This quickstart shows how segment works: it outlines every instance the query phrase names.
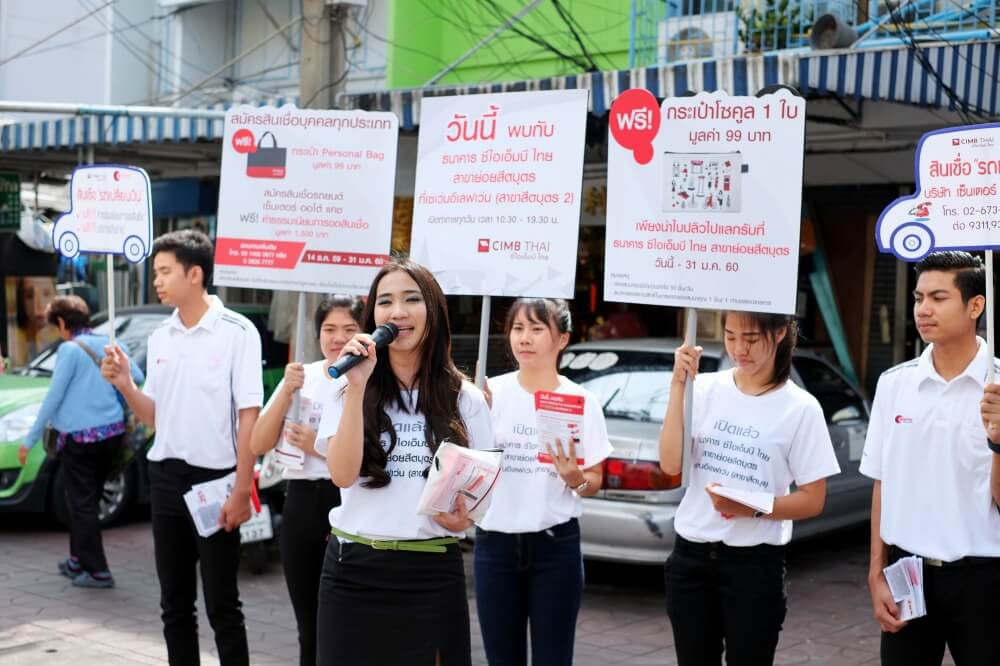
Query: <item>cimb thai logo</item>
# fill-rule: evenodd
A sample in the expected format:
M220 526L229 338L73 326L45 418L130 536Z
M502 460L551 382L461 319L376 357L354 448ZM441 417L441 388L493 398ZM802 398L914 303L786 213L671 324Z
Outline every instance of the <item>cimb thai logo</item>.
M995 140L993 136L963 136L961 137L953 137L951 141L952 145L973 148L994 148Z
M550 248L550 243L546 241L520 240L505 240L485 238L479 238L477 242L477 252L482 253L505 253L516 259L532 259L539 258L546 259Z
M895 423L900 424L910 424L913 422L912 418L907 417L902 415L897 415L895 418Z

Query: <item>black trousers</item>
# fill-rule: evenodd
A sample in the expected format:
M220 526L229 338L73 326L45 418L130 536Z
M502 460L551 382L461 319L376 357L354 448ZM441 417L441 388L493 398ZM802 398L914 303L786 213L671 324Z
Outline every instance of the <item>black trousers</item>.
M83 570L92 573L105 572L109 570L105 554L98 516L103 488L122 442L122 435L91 443L78 443L69 435L60 456L64 474L66 497L69 515L70 554L78 560Z
M1000 558L982 558L969 563L937 568L926 563L923 567L927 615L911 621L896 634L882 633L881 648L882 664L886 666L941 666L946 644L957 666L987 666L1000 664L1000 639L997 634L1000 620ZM894 562L905 554L892 547L890 561Z
M197 468L175 458L149 464L151 511L156 565L161 591L161 611L170 666L196 666L200 663L196 614L197 576L196 567L199 563L207 615L213 630L221 666L244 666L249 664L246 632L237 583L240 554L240 535L238 529L231 532L220 531L208 538L200 538L182 497L192 485L222 477L232 471Z
M301 666L316 666L317 640L316 628L320 580L330 529L328 519L329 510L340 504L340 490L328 479L313 480L288 480L286 488L286 496L282 518L280 542L284 575L297 622Z
M677 536L674 549L665 566L666 606L673 630L679 666L719 666L725 649L725 662L730 666L762 666L773 663L779 635L786 613L784 548L777 546L730 547L720 543L695 544Z

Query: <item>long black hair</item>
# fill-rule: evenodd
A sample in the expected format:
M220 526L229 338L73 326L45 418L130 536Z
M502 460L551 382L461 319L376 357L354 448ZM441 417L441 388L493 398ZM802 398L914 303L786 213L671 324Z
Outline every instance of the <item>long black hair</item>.
M451 338L446 299L438 283L429 270L407 258L393 258L380 269L371 286L366 307L363 329L370 332L376 326L374 314L379 283L389 273L400 271L407 273L418 286L426 305L427 316L424 334L420 342L420 364L415 380L419 396L414 410L423 415L426 422L425 439L432 453L436 453L438 446L445 440L460 446L469 446L469 434L459 410L459 397L465 377L456 367L451 356ZM410 411L411 405L403 400L398 379L393 373L388 352L380 355L366 387L363 404L364 442L361 475L368 478L363 485L369 488L380 488L389 484L390 476L386 469L389 458L397 444L398 436L386 412L386 407L393 406L402 411ZM383 433L389 434L390 446L384 450L380 441Z
M722 317L724 327L729 316L742 316L754 327L758 328L763 336L774 349L775 353L774 370L769 382L770 387L779 386L789 379L792 367L792 356L798 340L798 326L796 318L792 315L751 312L724 311ZM784 330L785 334L781 340L777 341L778 334Z

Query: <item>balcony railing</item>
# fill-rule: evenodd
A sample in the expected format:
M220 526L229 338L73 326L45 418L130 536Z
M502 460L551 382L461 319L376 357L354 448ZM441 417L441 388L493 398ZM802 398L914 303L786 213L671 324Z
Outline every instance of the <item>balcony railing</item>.
M635 67L738 55L744 53L763 53L800 48L863 47L915 41L964 41L974 39L1000 38L998 28L999 0L665 0L632 0L630 62ZM812 30L823 17L814 36Z

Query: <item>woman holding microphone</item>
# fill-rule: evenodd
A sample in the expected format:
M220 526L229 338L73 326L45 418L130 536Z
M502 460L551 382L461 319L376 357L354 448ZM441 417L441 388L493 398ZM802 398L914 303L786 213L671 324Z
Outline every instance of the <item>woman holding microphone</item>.
M339 489L331 483L325 460L315 452L316 433L325 394L331 388L324 366L338 358L346 342L359 332L364 304L359 297L333 295L321 301L314 315L316 331L324 359L309 364L291 363L286 366L285 375L257 420L251 438L251 449L259 457L277 446L283 434L285 442L301 452L296 456L278 452L287 486L281 533L281 557L286 583L297 622L301 666L316 666L316 626L319 583L329 530L327 519L329 510L341 503ZM291 413L296 392L299 396L299 411L297 417Z
M582 512L582 497L594 495L601 488L603 476L601 464L611 451L601 405L592 394L558 373L558 362L571 334L571 316L567 302L561 299L525 298L516 300L507 314L505 330L518 370L490 380L491 412L496 447L505 450L505 470L493 492L490 508L477 530L474 565L478 613L487 657L491 666L528 664L527 631L530 623L532 663L556 666L572 664L576 620L583 590L583 567L578 519ZM536 396L540 391L583 398L576 436L563 441L542 435L537 429Z
M342 352L365 359L346 373L346 384L331 391L324 408L316 449L325 454L332 481L341 488L342 504L330 512L331 537L326 552L319 592L319 663L325 666L346 664L381 666L465 666L472 663L463 559L457 543L471 523L461 503L453 513L425 516L415 513L436 448L445 440L460 446L488 448L492 440L489 411L482 393L468 382L452 363L446 301L440 287L429 270L407 259L394 259L381 268L370 289L364 322L366 332L389 322L398 327L398 337L378 352L369 333L357 334Z
M791 538L792 521L816 516L824 509L827 477L840 472L821 407L815 398L790 380L797 330L793 316L727 311L723 316L726 350L734 368L704 375L696 374L702 349L685 345L676 350L669 401L660 437L660 466L666 474L689 473L688 488L674 518L675 546L665 566L666 608L673 627L678 663L682 666L720 664L724 650L727 665L759 665L772 663L786 610L784 547ZM683 453L684 387L688 379L694 381L692 450ZM748 499L769 512L721 496L729 490L748 492ZM690 465L682 459L690 454Z

